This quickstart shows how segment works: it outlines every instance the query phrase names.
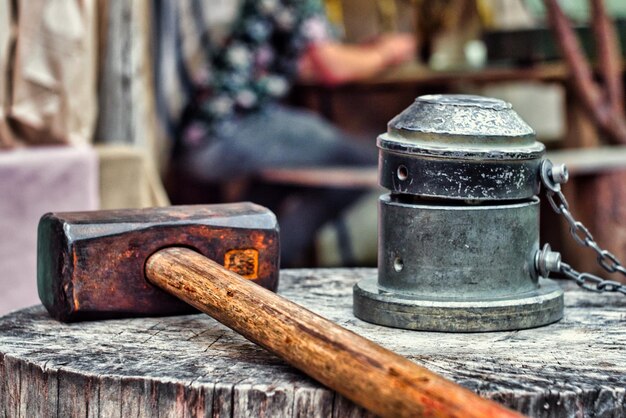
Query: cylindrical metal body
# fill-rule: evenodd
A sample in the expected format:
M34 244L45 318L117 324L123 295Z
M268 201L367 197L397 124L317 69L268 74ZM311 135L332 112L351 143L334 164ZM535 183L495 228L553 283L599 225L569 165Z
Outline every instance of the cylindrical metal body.
M533 266L535 254L539 249L539 200L535 198L527 202L492 205L443 205L435 203L407 204L384 194L380 200L379 273L378 286L382 290L425 298L442 298L462 300L483 298L487 295L494 298L536 290L538 279ZM408 237L419 237L419 239L405 239Z
M557 286L539 279L534 260L539 249L539 209L540 167L546 148L535 140L535 133L504 101L475 96L421 96L408 108L389 123L388 132L379 136L379 182L391 192L381 197L379 204L379 271L377 279L367 279L354 286L355 315L370 322L404 328L446 331L485 331L533 327L556 321L562 317L562 292Z

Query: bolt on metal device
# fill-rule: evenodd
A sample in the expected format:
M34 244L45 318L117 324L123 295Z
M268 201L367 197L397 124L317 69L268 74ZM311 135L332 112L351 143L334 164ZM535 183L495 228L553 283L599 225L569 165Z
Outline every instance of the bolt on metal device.
M354 287L354 314L369 322L407 329L464 332L510 330L534 327L558 321L563 316L563 292L557 284L545 279L550 271L558 271L561 263L559 254L539 247L539 192L543 179L556 187L568 180L565 166L555 167L545 159L545 146L537 141L535 133L505 101L468 95L428 95L418 97L413 104L389 122L388 131L378 136L379 160L379 183L391 192L380 197L379 211L378 276L361 281Z

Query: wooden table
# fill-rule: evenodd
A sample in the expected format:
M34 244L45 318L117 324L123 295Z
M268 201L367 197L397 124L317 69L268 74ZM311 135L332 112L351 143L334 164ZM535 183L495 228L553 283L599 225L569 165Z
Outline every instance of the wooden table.
M274 356L204 315L116 320L63 324L51 320L41 306L35 306L0 318L0 417L27 416L251 416L318 416L357 417L366 415L362 410L293 369ZM546 417L582 416L611 417L626 416L626 296L587 293L576 288L567 288L565 318L557 324L531 330L474 334L425 333L387 328L362 322L352 315L352 286L358 279L377 273L371 269L283 270L281 277L280 293L318 313L471 389L531 416Z
M349 131L360 134L371 132L377 134L384 130L388 121L407 107L418 95L436 93L457 93L471 87L510 82L520 82L559 83L568 87L569 71L566 65L559 62L538 64L526 67L498 67L494 66L477 69L463 69L440 71L433 70L421 63L411 62L390 69L369 79L333 86L329 86L316 82L299 81L294 87L291 98L294 104L314 110L338 126Z

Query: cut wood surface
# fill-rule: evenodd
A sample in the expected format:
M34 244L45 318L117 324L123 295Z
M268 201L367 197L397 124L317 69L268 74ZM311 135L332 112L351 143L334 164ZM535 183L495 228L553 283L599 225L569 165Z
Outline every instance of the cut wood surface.
M363 410L287 365L281 360L205 315L116 320L63 324L51 319L42 307L31 307L0 318L0 417L27 416L272 416L368 416ZM626 416L626 297L619 295L599 295L573 288L566 291L565 317L559 323L531 330L477 334L426 333L381 327L358 320L352 314L352 287L357 280L377 272L371 269L283 270L279 293L317 313L470 389L530 416L546 417L577 416L614 417Z

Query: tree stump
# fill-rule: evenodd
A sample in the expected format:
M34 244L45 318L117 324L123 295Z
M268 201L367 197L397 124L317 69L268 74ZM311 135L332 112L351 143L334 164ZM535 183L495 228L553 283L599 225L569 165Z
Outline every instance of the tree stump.
M317 383L209 317L201 314L172 317L127 319L64 324L52 320L40 305L0 317L0 417L32 416L145 417L159 416L268 417L360 417L368 414L339 395ZM576 288L566 288L564 319L554 325L529 330L472 334L426 333L381 327L358 320L352 314L352 286L364 276L377 274L373 269L283 270L281 277L280 294L474 391L533 417L569 417L579 416L612 417L626 416L626 296L590 293Z

